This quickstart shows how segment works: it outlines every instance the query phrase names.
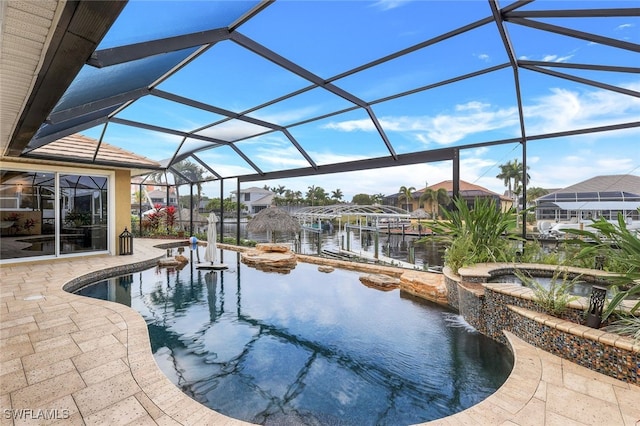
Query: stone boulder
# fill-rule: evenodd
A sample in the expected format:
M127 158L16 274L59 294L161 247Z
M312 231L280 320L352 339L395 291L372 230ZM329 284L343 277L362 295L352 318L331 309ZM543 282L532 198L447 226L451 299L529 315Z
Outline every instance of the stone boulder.
M266 272L271 272L288 273L297 266L297 261L296 256L286 245L270 244L258 244L255 249L249 250L245 252L241 253L241 261L245 264ZM282 251L284 247L287 251Z
M291 247L287 244L269 243L259 243L255 245L255 250L262 252L271 252L286 253L291 251Z
M423 272L419 271L407 271L402 274L400 278L400 289L415 296L423 298L442 305L448 305L447 297L448 293L444 280L444 275L436 273Z
M174 268L180 270L184 268L189 262L189 261L185 256L181 255L177 255L173 258L165 258L158 260L158 267L163 268L163 267L170 268Z
M399 287L400 283L400 279L381 274L369 274L367 275L363 275L359 277L360 281L367 287L373 288L384 291L390 291L395 289Z

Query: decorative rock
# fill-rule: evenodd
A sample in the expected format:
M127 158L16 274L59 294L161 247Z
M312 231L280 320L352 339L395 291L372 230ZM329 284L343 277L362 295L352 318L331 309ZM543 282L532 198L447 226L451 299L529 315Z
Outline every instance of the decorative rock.
M267 252L265 253L271 252L286 253L292 250L290 248L287 244L269 243L258 243L255 248L258 252Z
M181 265L182 263L175 259L171 258L166 258L158 260L158 266L161 267L173 267Z
M384 291L390 291L399 287L400 281L398 278L396 278L381 274L370 274L368 275L364 275L359 277L360 281L365 285L369 287Z
M334 271L335 270L333 267L329 266L319 266L318 269L319 272L328 273L330 273Z
M448 294L446 286L444 282L444 276L440 274L415 271L407 271L400 276L400 289L414 295L442 305L448 305L447 294Z
M241 254L241 261L249 266L252 266L267 272L274 272L287 273L296 267L297 261L295 253L290 251L286 252L269 252L258 250L251 250Z

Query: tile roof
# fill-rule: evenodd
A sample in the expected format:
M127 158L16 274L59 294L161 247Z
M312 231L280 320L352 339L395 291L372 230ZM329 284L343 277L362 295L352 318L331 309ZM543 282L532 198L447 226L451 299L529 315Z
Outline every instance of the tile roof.
M102 164L109 163L118 166L126 167L155 168L159 167L160 163L142 156L104 142L100 143L96 140L80 134L74 134L60 139L56 141L33 150L28 154L35 157L44 156L51 158L59 158L60 160L73 162L74 159L83 162L92 162L97 161Z

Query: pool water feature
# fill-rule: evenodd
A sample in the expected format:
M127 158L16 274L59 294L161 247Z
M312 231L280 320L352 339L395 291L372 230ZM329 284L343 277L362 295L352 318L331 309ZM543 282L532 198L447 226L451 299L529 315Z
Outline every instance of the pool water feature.
M226 271L207 271L194 269L194 259L182 270L155 268L110 279L81 289L77 293L123 303L136 309L147 321L154 356L162 371L185 393L207 406L228 416L258 424L279 424L402 425L437 419L460 411L479 402L491 394L505 381L513 366L513 357L507 348L476 332L458 316L444 308L403 294L398 290L383 292L361 285L356 272L339 270L326 274L318 271L316 265L300 263L288 274L265 273L241 264L238 253L222 250L219 257L230 266Z

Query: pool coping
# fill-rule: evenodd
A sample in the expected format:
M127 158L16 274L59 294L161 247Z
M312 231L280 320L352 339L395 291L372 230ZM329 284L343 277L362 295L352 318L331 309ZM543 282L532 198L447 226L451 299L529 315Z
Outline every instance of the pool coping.
M3 410L2 424L28 424L32 418L7 419L7 412L26 416L27 410L64 410L54 412L82 424L106 423L239 425L248 423L225 416L206 407L185 395L160 371L150 350L148 330L145 321L138 312L124 305L70 294L62 288L90 275L136 267L164 256L166 250L157 246L177 243L173 241L136 239L136 254L132 256L89 256L53 261L1 265L0 345L2 355L0 367L0 399ZM559 364L572 373L571 379L560 390L577 392L578 383L597 381L608 385L616 396L615 405L619 418L629 424L632 419L640 420L640 409L632 403L640 399L640 388L596 373L528 345L513 335L506 334L514 354L514 369L507 380L497 392L478 404L452 416L430 422L430 424L497 424L510 421L516 424L531 423L531 419L538 419L540 424L546 423L540 413L532 415L542 405L545 420L551 414L573 419L565 413L555 413L554 407L561 405L566 412L567 402L549 407L551 383L545 379L545 365L554 372ZM584 417L584 411L594 411L605 402L611 405L612 401L590 395L588 389L578 394L589 403L577 413Z

